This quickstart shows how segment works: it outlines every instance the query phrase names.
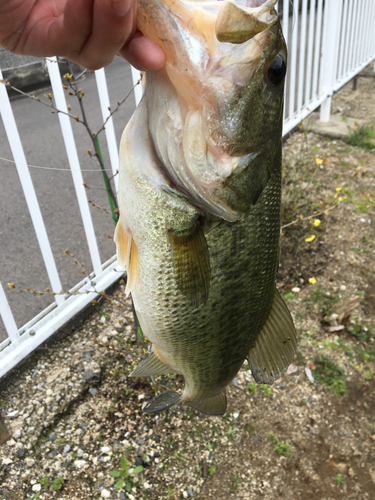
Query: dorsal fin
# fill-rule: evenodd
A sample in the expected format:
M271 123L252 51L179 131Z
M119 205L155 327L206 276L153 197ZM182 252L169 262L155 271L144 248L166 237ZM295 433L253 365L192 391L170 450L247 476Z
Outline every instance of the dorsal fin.
M249 363L252 374L256 382L260 383L271 384L282 375L293 360L296 349L296 333L291 315L283 299L276 288L271 308L266 321L262 329L249 353Z

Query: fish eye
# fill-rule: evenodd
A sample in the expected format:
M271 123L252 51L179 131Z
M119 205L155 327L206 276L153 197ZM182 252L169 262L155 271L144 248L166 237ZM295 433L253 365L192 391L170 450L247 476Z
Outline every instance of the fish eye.
M277 86L283 82L286 74L286 65L282 57L278 54L269 64L267 72L269 80L273 86Z

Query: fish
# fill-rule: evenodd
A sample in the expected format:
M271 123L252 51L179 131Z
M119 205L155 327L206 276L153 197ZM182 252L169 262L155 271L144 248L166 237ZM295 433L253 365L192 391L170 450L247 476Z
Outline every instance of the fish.
M185 0L138 0L137 25L143 34L161 46L166 55L166 67L146 74L143 97L123 132L120 147L119 188L120 217L114 235L118 261L127 271L126 294L131 294L142 332L152 343L151 350L129 376L134 377L156 376L175 373L183 376L185 386L181 392L166 390L143 407L146 413L158 413L180 402L208 415L223 415L227 407L226 388L246 361L256 382L270 385L283 374L293 359L296 348L296 334L291 315L275 284L279 258L283 100L287 58L286 46L275 6L278 0L235 0L213 1Z

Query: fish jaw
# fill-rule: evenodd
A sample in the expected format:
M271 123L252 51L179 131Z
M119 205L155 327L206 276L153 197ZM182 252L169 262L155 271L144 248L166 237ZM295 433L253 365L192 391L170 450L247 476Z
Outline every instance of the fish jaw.
M240 7L233 2L175 2L156 0L152 3L161 9L154 21L160 23L152 30L144 10L147 6L151 7L151 0L141 0L139 7L140 28L162 46L167 55L166 68L147 75L145 92L147 97L151 135L157 155L164 167L164 171L175 187L187 196L197 207L214 216L232 222L241 218L243 214L251 209L251 202L244 207L242 203L230 206L225 202L231 193L221 198L218 194L226 191L225 182L246 161L251 161L251 154L256 152L257 164L261 165L262 146L270 137L279 138L282 132L283 82L275 86L268 81L269 67L277 57L286 65L286 50L277 15L273 8L275 1L251 1ZM219 42L215 33L219 12L229 5L237 12L263 19L260 29L247 40L241 43ZM249 116L253 125L249 126Z

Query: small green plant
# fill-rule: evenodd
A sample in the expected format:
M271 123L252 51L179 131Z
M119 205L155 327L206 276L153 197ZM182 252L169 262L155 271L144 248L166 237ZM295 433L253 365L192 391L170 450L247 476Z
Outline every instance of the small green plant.
M168 484L167 489L168 498L171 498L173 494L174 491L173 488L171 488Z
M229 427L227 433L227 437L229 441L234 441L235 433L236 435L237 429L233 426L229 425Z
M131 389L126 386L124 386L123 389L126 395L130 395L129 394L131 391Z
M39 482L45 491L46 490L50 487L55 491L59 491L63 487L64 481L64 477L60 476L51 482L48 476L47 476L42 479ZM40 497L41 493L37 492L32 496L27 499L29 500L38 500Z
M273 394L272 388L269 386L265 384L260 384L259 386L263 393L268 396Z
M375 149L375 130L373 126L367 126L365 125L355 130L345 139L347 143L353 146L358 147L365 149L371 150Z
M342 473L338 473L336 476L336 482L338 487L339 485L339 487L346 484L345 481L344 474Z
M216 465L212 465L208 468L208 472L210 476L213 476L217 471L219 467Z
M278 437L272 432L271 432L269 433L268 433L267 437L273 440L274 446L275 444L274 449L277 453L285 456L289 456L290 454L290 446L288 443L279 441Z
M253 394L256 395L258 391L257 392L257 387L255 383L256 382L251 382L250 384L245 387Z
M127 453L121 459L120 463L122 469L118 470L111 471L110 474L113 478L118 479L115 485L115 490L120 490L124 485L127 492L130 492L134 484L134 476L138 474L143 471L143 466L138 466L132 469L128 462Z
M313 375L316 381L323 384L334 392L338 396L342 395L347 396L346 380L346 376L344 370L339 366L334 363L328 356L324 355L323 356L314 358L314 363L315 367L313 370Z
M232 484L231 491L234 492L236 491L238 487L240 482L241 482L241 478L237 473L233 473L231 478Z

